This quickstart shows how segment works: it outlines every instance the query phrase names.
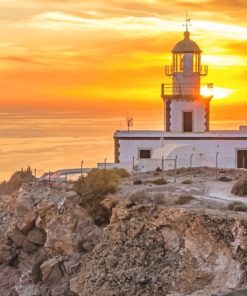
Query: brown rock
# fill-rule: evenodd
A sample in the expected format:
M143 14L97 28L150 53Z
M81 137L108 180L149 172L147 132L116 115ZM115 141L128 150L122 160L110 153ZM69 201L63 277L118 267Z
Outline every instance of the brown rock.
M31 212L27 214L20 219L19 220L17 224L17 228L22 232L24 233L28 233L33 227L35 223L35 219L36 221L38 214L34 212Z
M46 234L43 230L35 228L29 232L28 237L27 237L29 241L36 244L41 246L45 244L46 238Z
M25 238L25 235L17 229L15 228L10 232L9 237L19 248L21 246Z
M51 218L52 223L50 224L47 220L45 230L47 235L47 239L45 245L46 249L58 251L62 255L73 255L75 251L79 249L85 242L86 244L82 251L90 250L96 245L97 245L102 235L102 230L97 226L95 224L93 220L86 211L79 207L74 207L73 211L66 209L64 213L60 215L54 214L52 220Z
M26 238L23 242L22 244L22 248L24 252L29 254L30 253L34 252L35 251L39 248L39 246L31 242Z
M78 277L73 277L75 278L70 279L70 291L76 294L77 295L79 295L79 291L80 293L79 288L78 281Z
M5 266L7 267L1 268L0 279L0 295L3 296L20 296L17 293L15 289L15 285L19 278L18 271L17 269L9 266Z
M15 248L11 247L7 245L0 245L0 263L5 263L9 264L10 263L15 259L18 254Z
M55 258L53 258L46 261L40 266L40 267L42 274L42 278L43 282L50 282L55 281L53 282L60 280L63 276L63 274L61 270L59 261Z
M66 273L70 275L74 273L79 270L79 269L81 265L81 255L77 254L79 255L77 255L73 257L68 261L63 262L64 270L65 268Z
M25 199L24 199L19 202L17 201L15 208L15 213L17 217L22 217L31 211L31 205L29 200Z

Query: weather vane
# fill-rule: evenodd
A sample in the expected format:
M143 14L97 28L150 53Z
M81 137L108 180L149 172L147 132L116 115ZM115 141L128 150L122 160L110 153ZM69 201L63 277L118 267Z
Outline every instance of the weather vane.
M185 24L183 26L187 27L186 28L187 33L189 30L189 26L191 26L191 20L192 19L188 18L188 13L186 9L186 17Z

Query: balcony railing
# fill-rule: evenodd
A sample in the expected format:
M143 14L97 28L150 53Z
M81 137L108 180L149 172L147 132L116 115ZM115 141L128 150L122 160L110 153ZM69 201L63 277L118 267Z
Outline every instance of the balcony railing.
M174 72L173 67L172 65L168 66L165 66L165 75L168 76L173 76Z
M200 68L200 76L207 76L208 74L208 66L206 65L202 65Z
M213 84L211 83L209 84L204 84L199 87L195 85L183 84L162 84L161 87L161 96L164 98L181 97L185 96L186 97L196 97L200 96L207 97L213 97Z
M174 76L175 73L183 73L188 74L199 73L200 76L207 76L208 74L208 67L209 66L205 65L200 66L200 70L199 72L195 71L192 72L180 71L179 72L175 71L174 66L170 65L166 66L165 67L165 75L168 76Z

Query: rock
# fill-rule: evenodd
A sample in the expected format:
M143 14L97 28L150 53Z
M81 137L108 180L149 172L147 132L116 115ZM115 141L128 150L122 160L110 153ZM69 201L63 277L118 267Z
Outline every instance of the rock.
M38 215L36 212L31 212L25 215L22 218L21 217L17 223L17 227L20 231L24 233L27 233L31 230L35 224L35 220L37 219Z
M6 245L0 245L0 263L4 264L2 263L10 264L14 261L18 254L17 250L14 248L10 246Z
M19 273L17 269L9 266L5 266L0 269L0 295L3 296L19 296L16 291L15 289L15 285L18 281L19 277Z
M161 231L164 241L165 245L165 249L166 248L170 250L173 250L174 252L179 250L180 248L180 241L178 233L176 231L166 227L165 227L161 229Z
M77 295L79 295L79 290L78 281L78 277L74 277L70 279L70 291L71 291Z
M102 235L102 230L100 227L96 226L93 220L85 210L79 207L74 207L72 212L70 209L66 209L65 212L60 215L54 214L54 217L50 220L53 222L45 221L46 228L45 229L47 235L47 239L45 245L47 249L58 251L62 255L73 255L74 252L80 250L80 248L84 243L91 246L84 249L91 250L99 241Z
M89 253L84 256L78 280L79 284L79 295L87 296L94 295L147 295L212 296L216 292L226 288L233 290L246 283L246 254L244 244L247 232L247 218L243 215L227 217L224 212L214 210L200 212L195 210L161 206L157 206L153 214L153 205L143 205L142 208L134 206L128 209L122 208L120 203L116 208L118 219L113 223L104 228L104 234L100 243ZM208 293L204 293L207 288L211 289Z
M246 296L247 294L247 290L243 290L239 291L235 291L230 293L224 296Z
M54 287L53 287L51 292L51 296L59 296L64 295L69 296L69 281L67 280L61 281L61 279L58 283L54 283Z
M40 246L36 244L31 242L26 238L23 242L22 244L22 248L24 252L29 254L30 253L34 252L34 251L38 250L38 249Z
M46 234L43 230L35 228L29 232L28 237L27 237L29 241L33 243L41 246L45 244L46 238Z
M142 276L138 278L138 283L141 285L145 285L149 283L151 279L149 279L149 278L145 276Z
M21 247L22 244L25 238L25 235L16 228L14 228L14 230L13 228L9 234L9 238L19 247Z
M15 213L17 217L22 217L31 211L32 209L30 201L27 199L22 199L22 200L18 202L18 200L15 207Z
M78 271L81 265L81 255L77 255L73 257L68 261L63 262L64 268L67 274L71 275L72 274L73 274Z
M70 208L76 206L74 205L78 204L78 202L80 198L76 192L74 191L68 191L65 196L66 198L66 207Z
M59 280L63 277L63 274L61 270L59 261L55 258L53 258L46 261L40 266L40 267L42 274L42 278L43 282L50 282L54 281L55 282Z

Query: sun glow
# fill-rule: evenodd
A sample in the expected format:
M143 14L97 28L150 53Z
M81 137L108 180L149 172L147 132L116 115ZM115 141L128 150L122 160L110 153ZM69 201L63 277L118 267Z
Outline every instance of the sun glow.
M201 88L201 95L205 96L205 97L214 95L213 96L214 101L215 100L222 99L227 99L235 93L237 91L234 89L224 88L220 87L216 87L210 88L205 86Z

